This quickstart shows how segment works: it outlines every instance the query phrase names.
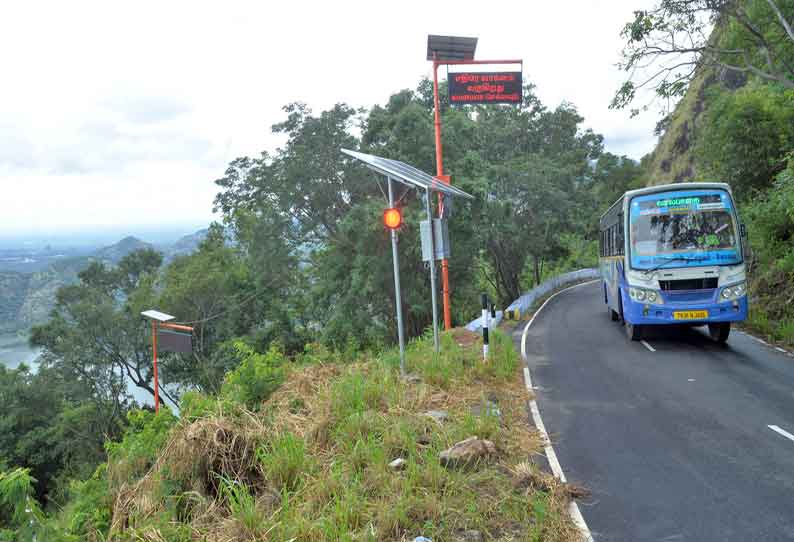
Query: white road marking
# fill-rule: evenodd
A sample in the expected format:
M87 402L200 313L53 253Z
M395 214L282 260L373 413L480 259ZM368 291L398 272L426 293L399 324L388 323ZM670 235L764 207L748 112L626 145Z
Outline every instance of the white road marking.
M544 451L554 475L562 482L566 484L566 478L549 438L541 417L537 402L534 396L530 401L530 409L534 424L540 433L544 446ZM527 363L526 348L526 339L528 331L537 316L551 299L568 290L581 286L597 282L601 279L579 284L563 289L549 297L534 314L523 330L521 342L521 356ZM573 521L580 530L585 542L593 542L593 537L582 515L577 503L572 500L569 505L569 513ZM525 365L524 370L525 386L530 393L535 389L532 385L529 369Z
M789 439L790 440L794 441L794 435L784 430L778 426L776 425L768 425L768 428Z
M555 293L548 298L538 309L526 325L522 334L521 345L521 355L526 361L526 342L527 332L537 316L550 301L558 295L566 291L586 285L592 284L601 280L602 279L596 279L594 280L582 283L566 288Z
M692 378L688 379L688 382L695 382L696 380Z
M783 353L788 353L788 351L780 347L775 347L776 350Z
M655 353L656 349L650 345L647 341L643 340L639 341L650 351Z

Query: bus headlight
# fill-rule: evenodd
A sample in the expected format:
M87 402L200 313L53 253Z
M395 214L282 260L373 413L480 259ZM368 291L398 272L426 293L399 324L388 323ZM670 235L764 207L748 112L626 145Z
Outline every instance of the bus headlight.
M632 300L639 302L646 302L654 304L659 304L663 303L661 297L657 291L653 290L634 287L629 287L629 294Z
M724 288L723 289L720 296L723 301L727 301L734 300L738 299L746 295L746 282L741 282Z

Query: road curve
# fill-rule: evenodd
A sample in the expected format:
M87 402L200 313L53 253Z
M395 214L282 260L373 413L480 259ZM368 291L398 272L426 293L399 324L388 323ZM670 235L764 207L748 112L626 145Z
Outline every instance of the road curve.
M583 484L592 490L592 498L579 506L596 541L762 541L794 540L794 441L785 435L794 436L794 359L735 331L725 346L713 343L697 329L660 329L647 338L647 345L627 339L619 323L610 322L598 283L567 290L549 302L526 333L527 362L537 394L540 411L568 480ZM514 331L515 342L520 343L524 325Z

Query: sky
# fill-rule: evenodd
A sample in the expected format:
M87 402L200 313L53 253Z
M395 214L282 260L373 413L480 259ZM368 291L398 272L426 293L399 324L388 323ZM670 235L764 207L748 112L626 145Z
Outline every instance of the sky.
M201 227L216 218L211 207L216 191L215 181L233 158L275 149L282 141L269 133L271 125L284 119L282 105L300 100L318 112L341 101L360 108L385 103L391 93L414 86L433 72L426 58L427 34L478 36L477 58L522 58L524 75L548 107L571 101L585 118L585 125L604 135L606 150L638 159L654 147L655 110L631 119L628 112L608 110L609 101L625 75L616 68L622 43L619 33L634 10L649 6L648 0L587 0L477 3L464 1L345 2L200 2L95 2L5 2L0 19L0 66L5 73L0 84L0 236L16 232L61 233L80 230L121 230L134 226Z

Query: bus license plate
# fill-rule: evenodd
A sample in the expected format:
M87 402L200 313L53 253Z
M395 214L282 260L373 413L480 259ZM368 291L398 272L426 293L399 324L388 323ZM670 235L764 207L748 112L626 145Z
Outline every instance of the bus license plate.
M704 319L708 318L708 310L699 310L695 311L673 311L673 318L676 320L695 320Z

